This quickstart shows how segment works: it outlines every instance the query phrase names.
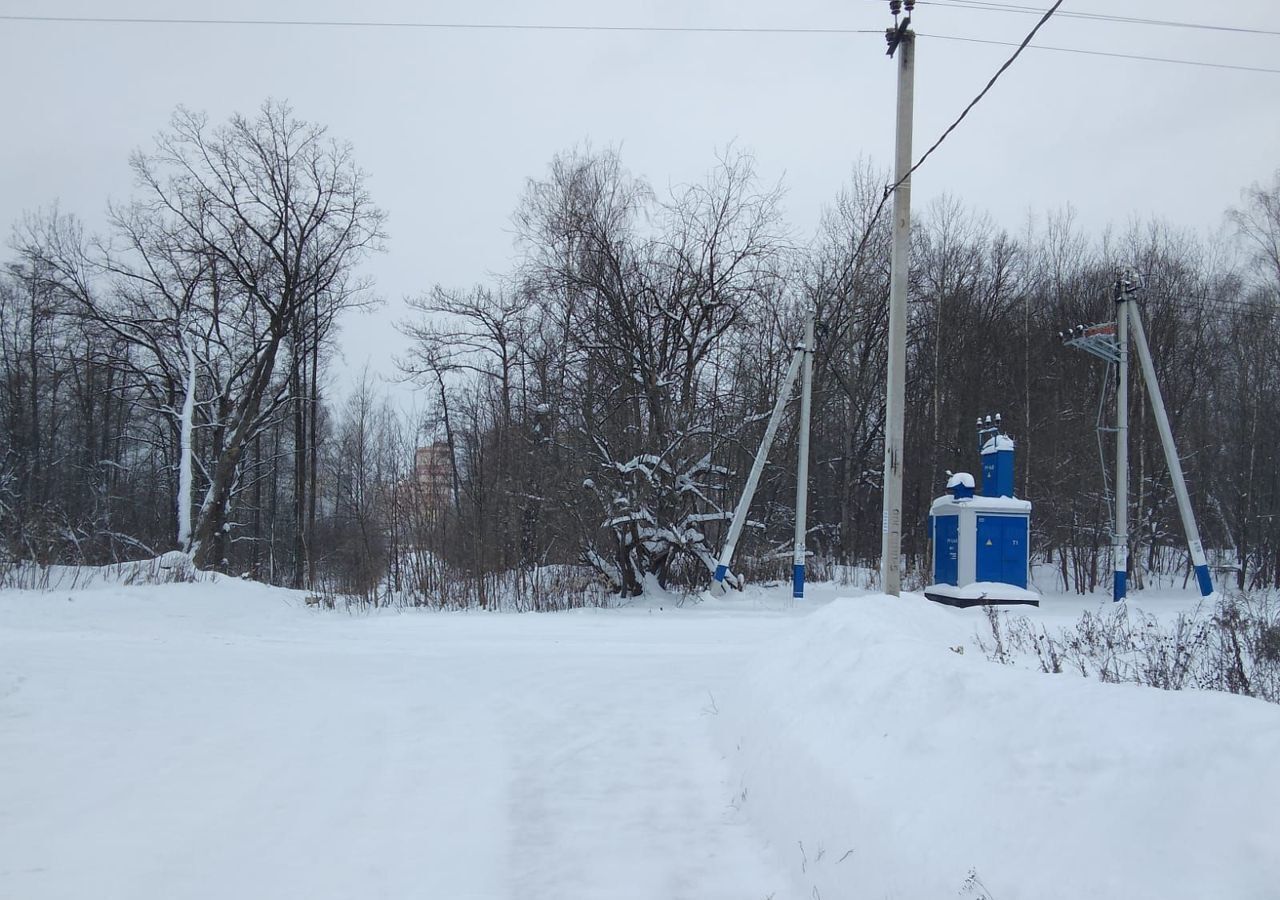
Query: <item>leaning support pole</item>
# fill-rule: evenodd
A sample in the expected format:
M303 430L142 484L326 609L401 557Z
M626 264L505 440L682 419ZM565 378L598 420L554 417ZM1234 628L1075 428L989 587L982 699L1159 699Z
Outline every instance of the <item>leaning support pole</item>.
M1129 347L1127 310L1132 304L1121 283L1117 281L1115 293L1118 349L1119 353L1116 413L1117 417L1116 431L1115 528L1113 552L1114 569L1113 602L1123 602L1127 595L1128 544L1128 439Z
M1213 585L1185 482L1183 471L1176 449L1170 423L1157 379L1150 351L1139 311L1132 302L1120 305L1128 309L1143 374L1155 415L1162 443L1199 588L1202 595L1206 597L1213 593Z
M815 349L814 328L814 313L811 309L806 318L803 352L803 368L800 412L796 496L796 512L793 563L793 597L799 599L804 598L806 551L807 499L813 358Z
M713 593L722 594L726 590L725 581L737 542L743 529L752 499L786 405L791 395L804 353L803 347L797 347L785 377L777 400L731 523L728 536L717 565L711 586Z

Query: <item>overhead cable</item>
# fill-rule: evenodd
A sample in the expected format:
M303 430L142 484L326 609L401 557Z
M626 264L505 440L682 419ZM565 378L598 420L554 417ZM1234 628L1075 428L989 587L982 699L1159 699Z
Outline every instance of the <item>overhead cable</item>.
M1015 51L997 70L978 94L969 102L956 119L908 171L905 175L884 192L886 197L912 175L941 145L994 86L997 81L1027 47L1036 34L1058 10L1064 0L1056 0L1052 7L1045 11L1039 20L1017 47Z
M544 24L348 20L292 19L251 19L102 16L0 15L0 21L17 21L47 23L112 24L132 25L239 26L357 28L516 31L692 33L733 34L779 34L822 35L883 34L882 30L817 27L677 26Z
M1280 74L1280 69L1174 58L1122 53L1056 46L1036 45L1028 49L1041 50L1126 59L1220 69L1270 74ZM1002 46L1021 46L1012 42L931 33L926 35L921 34L934 39Z
M1042 27L1054 14L1061 5L1064 0L1056 0L1053 6L1043 14L1041 18L1026 36L1017 49L994 74L983 88L963 110L957 118L899 180L885 188L881 199L869 221L852 258L852 266L855 274L860 269L862 254L888 199L898 187L908 180L911 176L941 145L991 89L999 78L1014 62Z
M1280 36L1280 31L1242 26L1212 24L1076 11L1059 12L1059 17L1112 23L1175 28L1270 36ZM918 0L919 4L945 8L1033 15L1043 13L1042 9L1026 5L978 0Z
M835 36L850 35L881 35L883 30L825 27L672 26L545 24L401 21L396 20L237 19L160 17L20 15L0 14L0 21L63 24L219 26L455 30L496 31L692 34ZM1036 45L1032 49L1269 74L1280 74L1280 69L1101 51L1079 48ZM1019 46L1010 42L950 35L922 34L937 39L1004 46ZM1134 20L1146 24L1173 24L1194 27L1189 23L1168 23L1157 20ZM1038 12L1034 7L1016 8L1009 4L1008 11ZM1058 12L1059 16L1086 15ZM1280 34L1276 32L1258 31L1263 34ZM939 0L931 0L936 5L942 5Z

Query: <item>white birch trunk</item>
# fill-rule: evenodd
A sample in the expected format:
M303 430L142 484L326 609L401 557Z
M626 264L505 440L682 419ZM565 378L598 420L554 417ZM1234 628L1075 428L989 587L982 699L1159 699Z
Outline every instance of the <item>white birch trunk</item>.
M182 341L187 363L186 389L181 413L180 428L179 480L177 502L177 530L178 544L184 552L191 552L192 494L192 438L196 382L196 363L194 353L187 341Z

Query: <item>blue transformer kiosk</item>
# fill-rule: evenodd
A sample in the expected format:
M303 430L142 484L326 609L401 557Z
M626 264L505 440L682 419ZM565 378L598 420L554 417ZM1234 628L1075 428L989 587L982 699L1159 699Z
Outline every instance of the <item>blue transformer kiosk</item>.
M933 582L924 592L933 601L961 607L1004 604L1039 605L1039 596L1028 590L1030 502L1014 497L1014 441L1002 431L999 415L978 420L978 438L982 477L982 491L976 496L973 476L962 471L951 476L946 488L951 492L932 501L928 526L933 550Z

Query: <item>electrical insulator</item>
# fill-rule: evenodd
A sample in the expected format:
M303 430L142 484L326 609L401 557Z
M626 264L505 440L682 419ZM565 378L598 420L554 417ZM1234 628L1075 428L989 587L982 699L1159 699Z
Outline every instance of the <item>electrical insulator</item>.
M992 422L992 417L991 415L987 415L986 420L986 424L991 426Z
M902 6L902 0L890 0L889 3L892 15L897 16L900 14Z
M910 14L914 11L915 0L905 0L905 8L907 13Z
M1000 413L996 413L998 414L995 414L995 420L996 424L1000 424L1002 420L1002 416Z

